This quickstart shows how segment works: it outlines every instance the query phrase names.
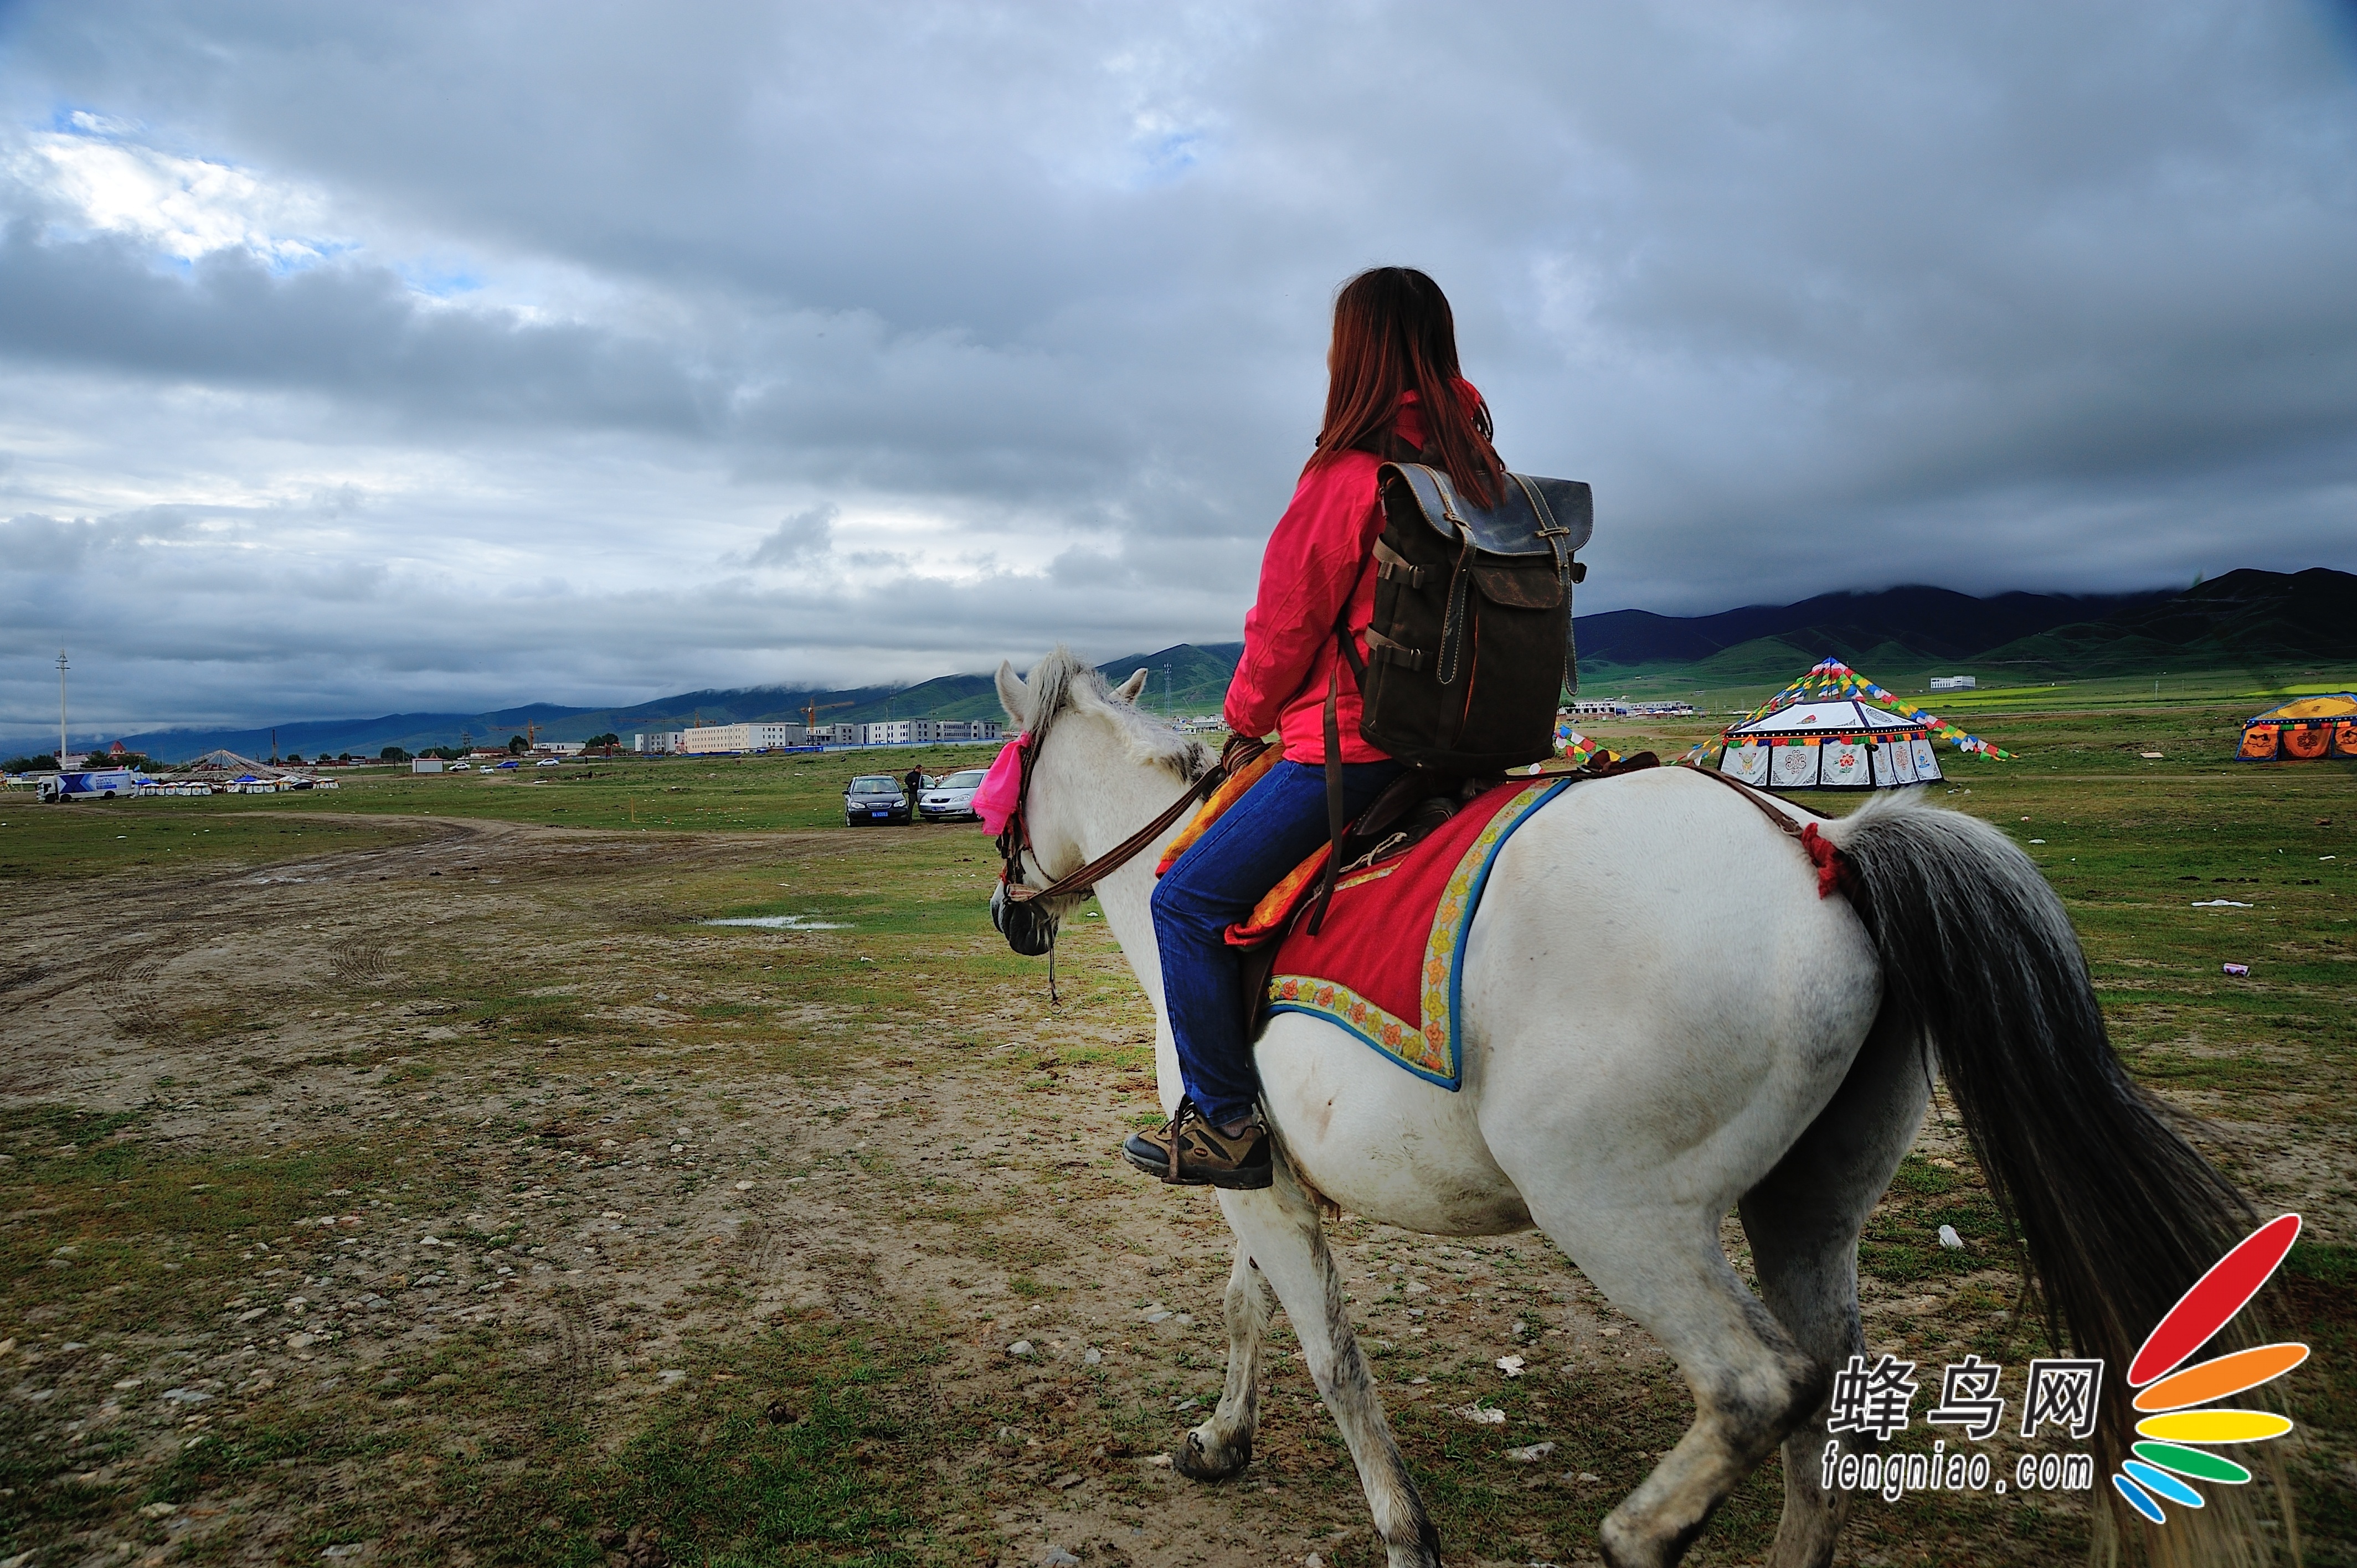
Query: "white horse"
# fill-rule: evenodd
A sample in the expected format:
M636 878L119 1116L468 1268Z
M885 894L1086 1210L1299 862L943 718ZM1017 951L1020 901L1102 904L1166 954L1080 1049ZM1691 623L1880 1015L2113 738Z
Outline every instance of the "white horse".
M1184 1474L1215 1480L1250 1460L1262 1337L1275 1303L1290 1314L1305 1363L1346 1439L1394 1568L1437 1563L1440 1543L1390 1433L1324 1240L1317 1196L1383 1224L1448 1237L1542 1229L1617 1307L1647 1328L1676 1359L1697 1408L1684 1436L1602 1523L1603 1555L1613 1564L1674 1563L1743 1477L1782 1443L1786 1504L1770 1561L1781 1568L1829 1563L1847 1498L1820 1485L1832 1371L1864 1347L1855 1286L1857 1236L1919 1127L1937 1059L1998 1200L2018 1222L2057 1336L2107 1361L2097 1461L2108 1475L2127 1436L2123 1373L2136 1344L2190 1283L2248 1228L2241 1200L2135 1090L2110 1050L2076 941L2060 903L2022 851L1978 821L1892 793L1822 829L1845 862L1850 897L1821 897L1811 860L1737 790L1674 767L1576 786L1520 827L1498 855L1463 955L1462 1088L1454 1093L1391 1065L1342 1030L1299 1013L1271 1017L1256 1048L1265 1112L1282 1150L1270 1190L1217 1194L1239 1243L1225 1297L1231 1355L1222 1399L1173 1457ZM1060 647L1025 680L1003 663L996 682L1008 716L1032 736L1025 880L1040 887L1119 845L1211 765L1207 753L1133 708L1143 671L1117 693ZM1182 1095L1148 907L1159 842L1096 885L1103 915L1157 1013L1157 1070L1166 1114ZM2248 1537L2218 1506L2175 1518L2157 1550L2226 1561ZM1729 1209L1739 1208L1760 1283L1756 1297L1732 1269L1718 1239Z

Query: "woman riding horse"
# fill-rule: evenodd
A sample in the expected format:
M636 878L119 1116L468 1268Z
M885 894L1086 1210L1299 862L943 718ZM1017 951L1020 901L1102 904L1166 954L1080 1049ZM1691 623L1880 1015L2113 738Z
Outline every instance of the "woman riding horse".
M1285 757L1184 853L1156 886L1151 909L1187 1099L1164 1127L1129 1137L1123 1153L1134 1165L1162 1179L1246 1190L1270 1185L1273 1159L1250 1043L1240 957L1223 934L1328 836L1323 707L1341 627L1360 639L1373 618L1372 548L1383 524L1376 473L1387 460L1421 460L1443 470L1476 505L1495 504L1506 471L1491 444L1489 411L1474 386L1460 378L1451 308L1439 287L1420 270L1383 266L1354 276L1336 297L1324 421L1290 504L1276 524L1265 553L1256 602L1245 618L1244 652L1227 692L1225 723L1238 738L1281 735ZM1403 768L1359 734L1360 698L1352 679L1339 682L1344 815L1356 816Z

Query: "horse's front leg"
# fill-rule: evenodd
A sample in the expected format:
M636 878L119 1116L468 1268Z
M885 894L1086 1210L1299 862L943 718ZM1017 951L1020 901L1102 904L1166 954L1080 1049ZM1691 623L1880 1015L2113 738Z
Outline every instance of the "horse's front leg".
M1262 1344L1276 1302L1240 1238L1223 1304L1229 1339L1229 1357L1223 1394L1210 1419L1190 1432L1172 1460L1176 1469L1200 1481L1224 1479L1249 1465L1257 1421Z
M1264 1191L1220 1193L1222 1208L1242 1243L1238 1274L1253 1265L1285 1309L1300 1342L1303 1358L1354 1459L1376 1530L1386 1544L1390 1568L1438 1568L1438 1538L1401 1457L1349 1318L1342 1280L1334 1266L1315 1206L1279 1157L1275 1186ZM1235 1394L1239 1363L1232 1358L1228 1398L1222 1400L1222 1415Z

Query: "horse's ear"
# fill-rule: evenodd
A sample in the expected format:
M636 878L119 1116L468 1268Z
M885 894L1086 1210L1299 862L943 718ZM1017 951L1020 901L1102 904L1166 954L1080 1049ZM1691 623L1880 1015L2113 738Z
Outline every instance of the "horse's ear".
M1122 701L1133 703L1145 687L1149 672L1147 668L1142 666L1116 690L1115 695Z
M997 694L1009 719L1019 727L1028 725L1028 693L1023 680L1015 671L1010 661L1003 660L996 677Z

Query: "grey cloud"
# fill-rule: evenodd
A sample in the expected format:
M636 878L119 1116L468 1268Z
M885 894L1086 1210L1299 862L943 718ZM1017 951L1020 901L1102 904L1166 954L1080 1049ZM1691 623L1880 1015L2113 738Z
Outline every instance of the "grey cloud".
M829 502L786 517L747 557L745 564L753 567L798 565L825 555L832 541L834 522L841 510Z
M101 575L150 623L119 702L213 705L212 713L628 694L874 668L919 677L1070 639L1100 653L1235 635L1265 538L1315 430L1329 293L1357 266L1412 261L1444 281L1510 461L1596 483L1600 519L1584 607L1683 610L1914 579L1973 589L2135 587L2234 565L2352 564L2347 499L2357 483L2357 53L2330 7L2178 0L2145 6L1924 8L1499 5L1434 14L1409 4L1135 7L707 5L419 5L340 11L257 0L203 7L30 5L0 14L0 154L72 102L120 117L154 145L300 185L354 250L292 273L225 251L181 269L124 232L84 232L60 191L18 178L0 199L0 424L22 435L0 479L0 512L92 519L0 534L0 605L44 640L110 623ZM899 520L964 564L928 559L880 525L797 530L826 505ZM434 268L481 274L485 287L427 299L404 281ZM38 702L39 670L0 668L0 710Z
M186 279L161 273L136 245L115 236L46 242L20 220L0 235L0 355L23 361L111 370L136 376L335 394L436 425L532 420L589 428L617 424L684 435L714 422L713 389L658 346L576 324L530 324L503 312L427 308L384 268L329 265L277 277L246 253L224 250L201 257Z

